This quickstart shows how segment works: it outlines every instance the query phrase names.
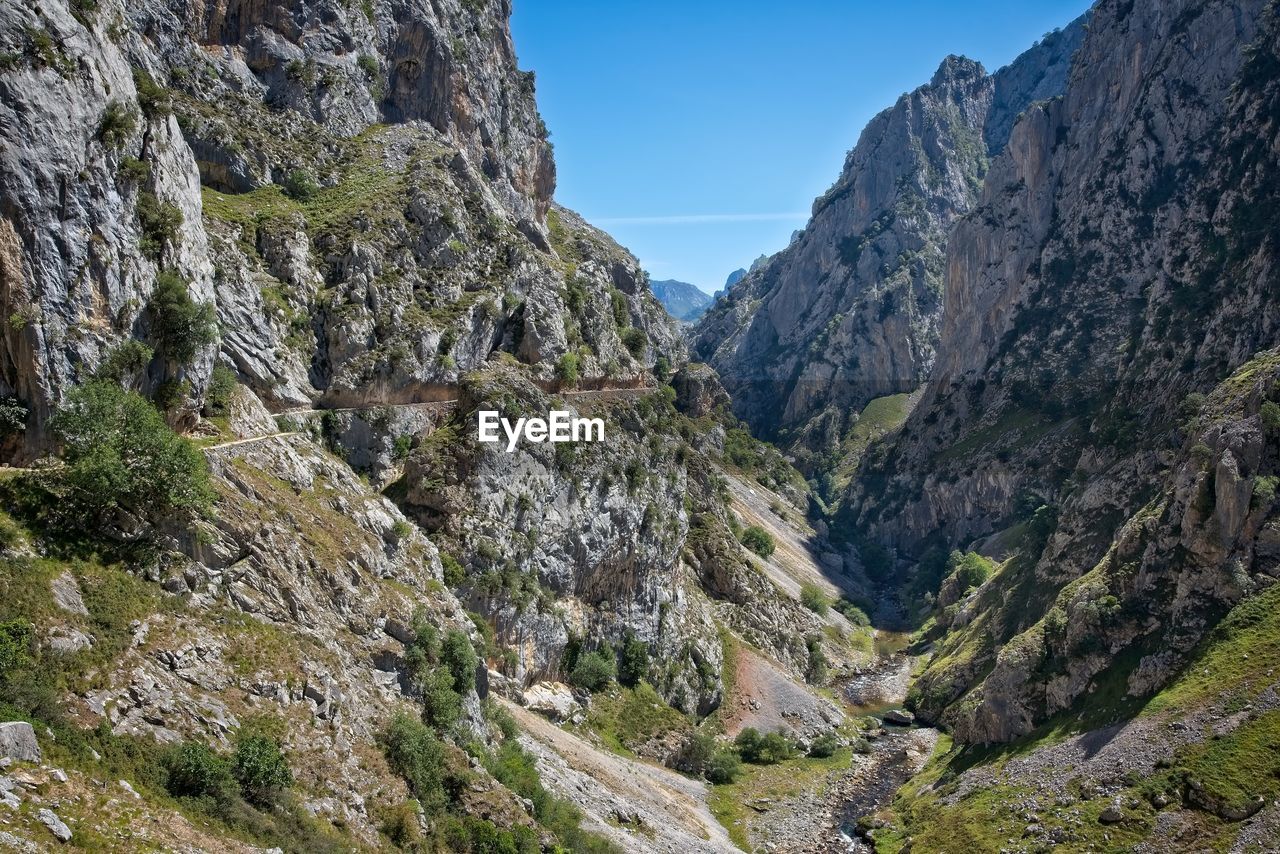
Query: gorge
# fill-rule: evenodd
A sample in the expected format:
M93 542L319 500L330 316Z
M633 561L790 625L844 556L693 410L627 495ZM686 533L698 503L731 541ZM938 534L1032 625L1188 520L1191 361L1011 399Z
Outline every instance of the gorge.
M1276 0L1103 0L996 71L957 55L869 123L802 231L680 320L666 312L633 254L556 199L556 164L531 72L518 67L508 0L291 0L287 3L42 0L0 3L0 807L0 848L106 851L1267 851L1280 849L1280 15ZM583 441L541 441L568 424L592 425Z

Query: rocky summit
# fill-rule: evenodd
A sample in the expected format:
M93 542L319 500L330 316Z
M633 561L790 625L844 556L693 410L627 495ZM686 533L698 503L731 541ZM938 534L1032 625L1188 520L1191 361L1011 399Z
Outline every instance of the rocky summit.
M637 257L556 199L556 166L532 71L517 64L509 0L294 0L281 4L41 0L0 6L0 847L19 851L806 852L1280 851L1280 8L1275 0L1102 0L992 73L967 57L945 55L931 79L873 118L787 248L733 273L715 300L678 280L652 282ZM548 435L554 419L600 427L591 442ZM510 441L483 441L484 419L510 426Z

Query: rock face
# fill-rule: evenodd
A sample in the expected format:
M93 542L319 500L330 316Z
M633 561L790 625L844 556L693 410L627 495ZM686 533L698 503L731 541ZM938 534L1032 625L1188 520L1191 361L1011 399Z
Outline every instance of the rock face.
M41 752L30 723L20 721L0 723L0 756L13 760L29 762L39 762L41 758Z
M361 397L425 399L500 348L519 355L551 378L557 360L572 353L585 377L632 377L662 353L679 360L678 336L655 306L639 267L614 246L604 268L577 267L577 242L613 245L567 212L551 213L555 168L533 97L533 75L517 69L507 26L509 3L369 3L368 8L308 2L210 9L142 2L121 14L7 7L0 14L0 43L13 59L0 77L4 106L0 162L0 302L6 321L0 333L0 397L14 397L28 412L23 457L42 449L50 439L43 425L68 386L86 379L130 338L156 348L149 360L131 352L130 381L147 394L163 389L173 423L190 427L201 407L218 348L204 344L180 360L166 353L151 296L161 275L177 277L195 303L215 304L222 335L221 358L258 395L278 408ZM633 326L645 336L623 346L621 333Z
M992 75L972 60L952 56L943 61L930 83L905 96L867 125L832 189L814 202L811 221L788 248L757 266L710 309L691 336L696 355L716 368L734 399L734 413L767 434L798 429L826 413L833 424L813 441L820 447L844 433L844 419L875 397L912 390L922 383L933 363L941 319L945 249L952 224L975 205L990 158L1004 147L1012 118L1034 102L1060 93L1084 28L1079 20Z
M958 222L948 246L945 308L935 367L919 405L887 452L867 461L844 505L847 529L896 550L904 570L937 546L1018 544L1003 571L960 607L960 624L918 687L918 712L948 722L962 741L1007 741L1079 701L1101 678L1127 679L1131 693L1146 694L1168 680L1181 657L1227 607L1275 579L1275 560L1266 549L1275 438L1262 411L1274 407L1277 258L1274 196L1277 185L1276 19L1263 2L1150 5L1105 2L1095 9L1064 96L1030 106L1014 125L1005 151L992 162L977 209Z

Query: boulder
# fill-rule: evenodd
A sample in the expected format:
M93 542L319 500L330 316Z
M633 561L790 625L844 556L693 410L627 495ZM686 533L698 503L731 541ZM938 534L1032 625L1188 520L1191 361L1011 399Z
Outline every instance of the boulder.
M41 751L31 725L25 722L16 721L0 723L0 757L35 763L41 761Z
M46 808L41 808L38 813L37 818L59 841L64 843L69 841L72 837L72 832L68 826L63 822L57 814Z
M582 708L575 699L569 686L558 682L539 682L524 691L523 700L526 707L555 721L560 722L571 718Z
M884 713L883 719L887 723L903 726L909 726L914 723L915 717L911 712L900 709L890 709Z

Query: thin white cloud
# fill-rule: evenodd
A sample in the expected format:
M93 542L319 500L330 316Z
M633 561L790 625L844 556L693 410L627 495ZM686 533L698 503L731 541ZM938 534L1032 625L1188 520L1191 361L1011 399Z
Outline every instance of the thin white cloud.
M809 218L808 212L793 212L789 213L778 213L702 214L592 218L587 221L597 225L670 225L744 222L803 221Z

